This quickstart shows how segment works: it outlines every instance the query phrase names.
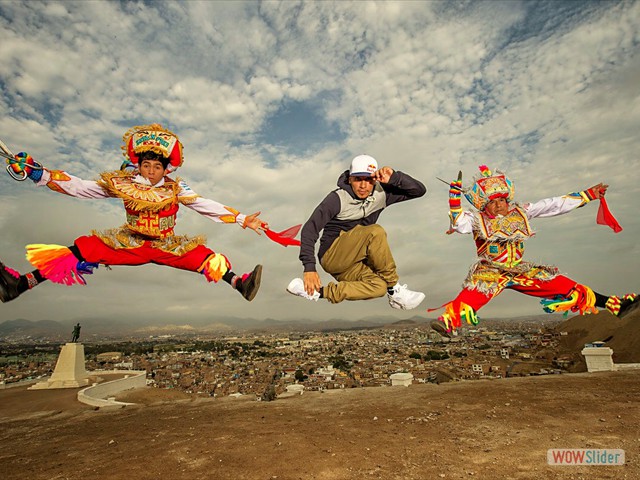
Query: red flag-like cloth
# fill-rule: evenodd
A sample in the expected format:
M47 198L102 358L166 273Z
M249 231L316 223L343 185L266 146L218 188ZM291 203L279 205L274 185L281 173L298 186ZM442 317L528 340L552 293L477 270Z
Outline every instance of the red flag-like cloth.
M265 229L265 233L269 239L284 246L300 246L300 241L294 238L298 233L301 228L301 224L290 227L280 232L275 232L269 229Z
M607 225L613 229L616 234L623 230L615 218L611 213L609 209L606 201L604 197L600 197L600 204L596 220L597 224L603 225Z

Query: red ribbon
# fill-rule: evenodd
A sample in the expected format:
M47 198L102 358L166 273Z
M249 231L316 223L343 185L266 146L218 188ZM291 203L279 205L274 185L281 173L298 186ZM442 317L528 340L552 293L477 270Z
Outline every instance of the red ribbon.
M294 238L298 233L301 228L301 224L290 227L280 232L275 232L269 229L265 229L265 233L269 239L284 246L300 246L300 241Z
M600 204L596 220L597 224L603 225L607 225L613 229L616 234L623 230L617 221L610 211L607 204L606 199L602 196L598 199L600 200Z

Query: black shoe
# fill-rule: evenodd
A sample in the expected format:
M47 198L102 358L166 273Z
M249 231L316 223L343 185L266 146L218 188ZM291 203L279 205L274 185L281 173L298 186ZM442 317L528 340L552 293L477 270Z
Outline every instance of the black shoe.
M620 304L620 309L617 316L620 318L622 318L631 312L638 309L637 308L640 303L640 295L637 295L633 298L628 298L623 300Z
M452 336L451 332L447 331L445 326L441 321L435 320L430 323L431 330L432 329L433 330L442 336L442 337L451 338Z
M18 288L19 279L7 271L4 264L0 261L0 300L4 303L12 300L16 298L20 295Z
M236 288L246 300L251 301L256 295L259 289L260 285L262 270L262 265L257 265L251 273L241 279L239 279L236 285Z

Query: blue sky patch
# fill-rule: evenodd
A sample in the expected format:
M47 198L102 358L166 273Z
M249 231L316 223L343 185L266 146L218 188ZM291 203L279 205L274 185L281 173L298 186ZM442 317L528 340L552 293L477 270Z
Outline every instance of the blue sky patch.
M306 152L320 150L326 143L336 143L341 141L346 137L337 124L328 122L321 107L313 102L302 102L294 101L284 103L276 112L266 119L262 128L257 137L257 143L265 143L282 148L290 154L302 154Z

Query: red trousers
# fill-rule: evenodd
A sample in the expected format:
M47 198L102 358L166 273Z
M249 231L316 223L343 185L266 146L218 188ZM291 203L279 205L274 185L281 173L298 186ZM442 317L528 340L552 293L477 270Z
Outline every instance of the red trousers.
M528 286L516 284L505 287L531 296L547 298L552 298L558 295L567 296L578 283L573 280L565 276L559 275L550 280L543 281L531 279ZM455 307L462 302L470 306L476 312L502 291L502 288L493 294L485 294L475 290L463 289L452 302Z
M203 245L198 246L192 250L182 255L178 255L160 250L151 246L151 242L145 242L142 246L135 248L129 248L115 249L108 246L97 236L83 236L75 240L75 244L85 261L98 263L106 265L127 265L131 266L142 265L150 263L168 266L184 270L196 272L201 271L205 260L215 252Z

